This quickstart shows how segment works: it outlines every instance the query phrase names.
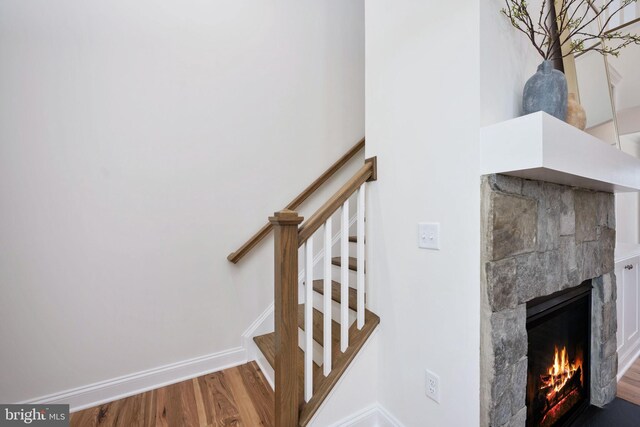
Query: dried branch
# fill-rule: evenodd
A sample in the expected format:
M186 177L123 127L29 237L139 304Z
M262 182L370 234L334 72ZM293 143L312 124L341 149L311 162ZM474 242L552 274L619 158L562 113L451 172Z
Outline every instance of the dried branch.
M624 8L639 0L622 0L617 7L613 6L615 0L605 0L602 6L596 7L593 0L561 0L559 7L555 9L556 15L557 32L553 30L553 26L551 21L554 4L554 0L543 0L536 23L529 12L529 6L526 0L505 0L505 7L501 11L509 20L514 28L525 34L539 54L546 60L554 59L574 54L596 51L604 55L611 55L618 56L621 50L631 44L640 44L640 36L634 34L617 32L607 33L606 29L614 16L621 12ZM607 10L610 14L598 30L589 30L590 26L606 15ZM586 47L585 41L598 40L602 42ZM563 53L558 54L565 45L569 46ZM591 17L589 12L593 12Z

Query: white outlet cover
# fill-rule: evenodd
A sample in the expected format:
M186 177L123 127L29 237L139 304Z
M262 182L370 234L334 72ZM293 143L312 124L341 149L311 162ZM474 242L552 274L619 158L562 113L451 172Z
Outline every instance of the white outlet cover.
M440 223L418 223L418 246L421 248L439 250L440 248Z
M430 398L436 402L440 404L440 380L438 376L434 373L426 369L425 374L425 394Z

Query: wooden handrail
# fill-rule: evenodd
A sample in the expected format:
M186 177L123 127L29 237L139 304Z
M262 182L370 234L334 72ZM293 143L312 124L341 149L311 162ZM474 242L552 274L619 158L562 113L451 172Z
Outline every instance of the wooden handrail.
M377 179L377 170L376 157L365 160L365 165L357 171L355 175L346 183L321 207L306 221L299 227L298 241L299 245L304 244L317 229L326 222L329 217L365 182Z
M365 138L363 138L331 166L318 178L288 204L284 209L287 210L295 210L323 184L327 181L353 157L358 152L365 147ZM267 223L237 250L228 255L227 259L232 263L236 263L249 252L265 237L269 234L273 227L271 223Z

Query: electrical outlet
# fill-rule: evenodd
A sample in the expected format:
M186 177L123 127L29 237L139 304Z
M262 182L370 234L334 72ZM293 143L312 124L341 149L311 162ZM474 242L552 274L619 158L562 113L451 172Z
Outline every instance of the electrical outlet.
M427 396L436 402L440 404L440 381L438 376L434 373L426 369L425 384L425 392Z

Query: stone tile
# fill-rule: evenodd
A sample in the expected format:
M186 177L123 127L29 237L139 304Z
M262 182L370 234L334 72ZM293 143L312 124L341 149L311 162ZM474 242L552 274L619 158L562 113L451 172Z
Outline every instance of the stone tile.
M535 200L518 196L492 193L493 207L492 232L492 260L499 260L514 255L534 251L536 246L537 208Z
M562 289L563 282L562 277L562 259L560 250L546 251L542 256L542 261L541 266L544 272L544 281L543 286L539 286L544 290L544 294L549 295Z
M558 249L560 244L561 226L561 214L563 206L562 197L562 187L554 184L547 183L543 183L541 188L543 192L541 197L538 201L537 250L541 252Z
M512 397L511 401L512 405L512 413L513 415L517 414L520 409L525 406L526 402L527 371L528 367L528 360L526 357L518 361L513 370L511 387L512 393Z
M615 380L617 375L618 369L618 362L617 355L615 354L606 358L601 364L599 368L600 372L600 384L608 384L611 380Z
M613 335L602 345L601 350L602 356L603 358L607 358L615 354L616 354L617 348L617 336Z
M511 385L513 372L513 367L508 365L504 365L495 371L493 382L491 386L491 393L492 401L497 401L504 393L508 393Z
M494 368L496 373L506 365L514 365L517 361L526 356L527 352L526 313L526 304L521 304L517 308L502 311L491 315L491 338L494 350Z
M597 206L596 222L598 226L606 227L608 224L608 212L609 208L608 204L609 200L609 193L597 192L595 195Z
M602 265L601 270L603 272L608 272L614 270L614 258L615 242L616 234L615 230L607 227L601 227L599 239L601 252L601 261Z
M615 198L613 194L608 194L607 211L607 227L611 229L616 229L615 210Z
M561 214L564 204L562 198L563 191L567 188L553 184L543 182L531 181L524 181L522 192L524 196L530 197L537 201L537 241L536 250L540 252L559 248L559 240L561 228Z
M540 200L543 196L542 181L529 180L523 180L522 189L522 195L528 197L535 198L533 199Z
M518 303L524 303L541 295L544 291L544 284L545 272L542 266L544 255L535 251L534 253L520 255L516 257L516 280Z
M510 393L503 393L500 397L495 403L494 407L490 414L490 426L500 426L507 423L511 418L512 415L511 410L511 397Z
M566 236L575 234L575 214L574 195L573 191L569 188L565 187L562 192L561 197L560 229L560 236Z
M491 308L493 312L509 308L515 308L517 304L516 269L516 262L514 258L509 258L494 262L487 262L485 266L486 270L487 288L488 297Z
M521 194L523 180L521 178L498 174L494 174L489 176L489 184L492 190L515 194Z
M573 235L568 236L563 236L560 238L561 274L562 289L574 286L578 283L579 277L576 253L577 251L575 243L575 239Z
M617 327L617 320L616 301L610 301L605 303L602 310L603 321L602 326L602 334L601 338L603 342L616 335Z
M579 245L577 253L578 255L577 259L580 277L580 282L589 279L600 276L602 273L602 266L601 249L598 241L587 241Z
M598 206L596 193L588 191L576 190L574 192L575 218L575 234L577 243L588 241L592 241L596 239L596 233Z
M614 379L609 383L603 386L599 386L595 384L592 384L591 391L591 404L599 407L603 407L614 399L616 394L617 386L616 380Z
M525 427L526 423L527 410L526 406L522 408L512 417L512 418L508 424L508 427Z
M616 282L616 278L615 273L611 272L606 274L605 274L598 279L602 282L601 288L602 290L602 299L604 303L616 301L617 295Z

